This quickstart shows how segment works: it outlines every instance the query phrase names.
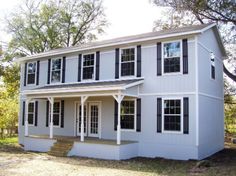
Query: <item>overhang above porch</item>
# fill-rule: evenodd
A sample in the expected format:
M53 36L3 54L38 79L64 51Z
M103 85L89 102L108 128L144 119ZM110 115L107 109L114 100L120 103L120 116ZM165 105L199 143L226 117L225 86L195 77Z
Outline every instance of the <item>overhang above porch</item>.
M110 96L116 94L123 94L124 96L128 96L137 97L138 95L138 85L142 84L145 80L140 78L140 79L117 80L109 81L100 81L90 82L70 83L56 84L48 85L41 87L29 90L25 90L20 93L24 95L25 95L29 98L40 98L55 97L53 98L60 97L70 97L91 96Z

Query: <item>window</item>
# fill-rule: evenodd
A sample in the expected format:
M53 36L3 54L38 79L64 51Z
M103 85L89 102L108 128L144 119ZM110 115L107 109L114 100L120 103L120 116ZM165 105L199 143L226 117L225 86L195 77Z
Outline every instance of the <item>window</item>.
M164 131L181 131L181 99L167 99L169 100L164 100L164 110L163 114L164 120L163 119L164 126L163 124Z
M135 104L135 100L125 100L121 102L121 129L123 129L134 130L135 128L136 108L135 110L136 105Z
M211 78L214 79L215 79L215 57L214 53L211 52L210 54L211 68Z
M121 76L134 76L135 74L135 48L130 48L126 49L121 49Z
M61 82L61 73L62 63L62 59L60 58L56 58L58 59L52 59L51 74L51 83L56 83Z
M61 109L60 106L60 102L54 102L53 109L53 125L56 126L60 126L60 113Z
M35 110L35 103L34 102L30 102L28 105L28 124L30 125L34 125L34 118L35 114L34 116L35 112L34 114Z
M95 59L94 54L86 54L88 55L83 55L83 73L82 75L84 80L94 79L95 78L94 73Z
M173 73L180 72L181 70L181 42L172 42L168 43L164 43L163 46L163 54L164 60L163 58L164 66L164 73Z
M27 84L35 84L36 72L36 62L29 62L27 65Z

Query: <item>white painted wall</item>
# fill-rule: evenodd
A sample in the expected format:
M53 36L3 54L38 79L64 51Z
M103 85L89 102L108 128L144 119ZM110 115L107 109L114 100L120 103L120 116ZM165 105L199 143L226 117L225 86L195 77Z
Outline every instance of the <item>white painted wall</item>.
M142 77L144 77L144 83L139 88L139 93L142 103L142 127L141 132L135 132L121 131L121 140L130 140L139 142L138 151L138 156L151 157L162 157L176 159L201 159L221 149L223 145L223 101L214 98L210 98L203 95L199 96L199 130L195 129L197 120L196 113L196 94L195 46L194 37L189 35L188 39L189 73L185 75L181 74L177 75L168 75L156 76L156 41L148 44L142 44ZM189 134L157 133L156 102L157 97L189 97ZM198 44L199 66L199 92L222 98L223 94L222 64L218 59L216 62L216 81L210 80L210 71L208 55L205 49ZM116 139L116 131L114 131L114 99L111 97L91 97L86 101L101 101L102 105L102 112L101 127L102 125L101 137L105 139ZM101 50L100 63L100 80L107 80L114 79L115 71L115 48L108 50ZM65 99L65 119L64 128L54 128L54 135L74 136L74 102L80 100L75 98ZM38 127L29 127L29 134L49 134L49 127L45 127L46 119L46 101L40 101L39 106ZM78 61L78 55L72 55L67 57L66 70L66 82L76 82L78 73L77 69ZM199 41L213 50L219 58L221 58L218 47L210 29L199 37ZM40 69L40 86L46 85L47 79L47 58L41 62ZM24 127L20 123L19 129L20 133L19 142L23 144ZM136 93L137 89L135 88L126 91L129 93ZM33 88L21 86L21 90ZM197 144L196 136L199 136L199 147ZM84 150L86 149L86 146L82 146ZM21 95L21 99L25 98ZM197 135L197 130L200 133ZM129 44L132 46L135 44Z
M211 155L216 152L224 148L224 110L223 77L223 68L222 55L220 49L214 36L215 35L212 29L210 29L203 33L202 35L198 36L198 40L199 68L199 121L199 145L198 158L201 159ZM213 52L216 57L215 62L215 68L216 76L215 80L211 79L210 68L211 64L210 59L210 52Z

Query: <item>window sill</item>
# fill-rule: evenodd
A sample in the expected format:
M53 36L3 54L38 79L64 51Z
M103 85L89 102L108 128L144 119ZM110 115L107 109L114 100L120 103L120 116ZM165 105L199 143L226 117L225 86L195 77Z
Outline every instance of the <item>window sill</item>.
M163 130L162 133L165 134L176 134L179 135L184 133L181 131L171 131Z
M136 129L121 129L122 132L136 132Z

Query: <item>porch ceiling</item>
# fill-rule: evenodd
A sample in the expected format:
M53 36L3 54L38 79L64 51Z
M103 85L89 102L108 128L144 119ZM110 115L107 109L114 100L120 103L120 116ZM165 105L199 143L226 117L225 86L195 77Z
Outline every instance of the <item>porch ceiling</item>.
M50 96L51 97L77 97L86 95L89 96L108 96L120 93L130 96L138 96L138 91L136 90L138 86L144 82L144 81L143 77L139 79L119 80L109 81L104 81L86 82L69 84L63 83L64 84L59 84L47 85L42 87L29 90L25 90L20 93L24 95L25 95L30 98L46 98Z

